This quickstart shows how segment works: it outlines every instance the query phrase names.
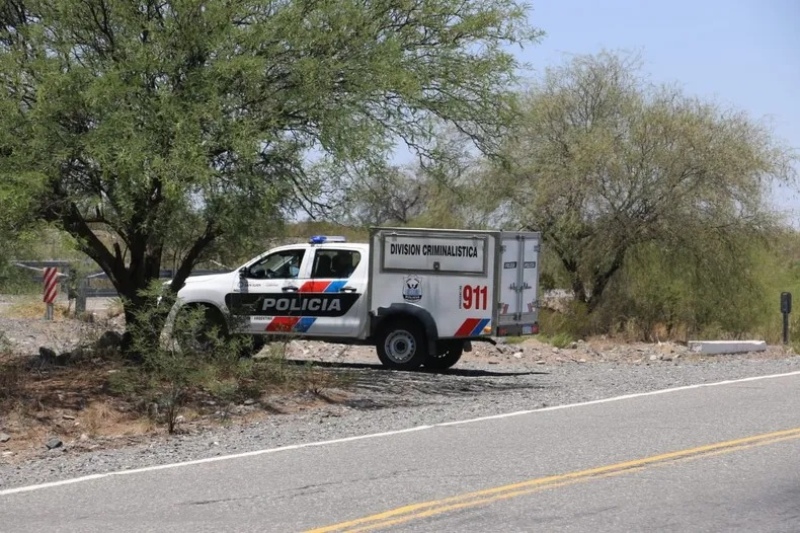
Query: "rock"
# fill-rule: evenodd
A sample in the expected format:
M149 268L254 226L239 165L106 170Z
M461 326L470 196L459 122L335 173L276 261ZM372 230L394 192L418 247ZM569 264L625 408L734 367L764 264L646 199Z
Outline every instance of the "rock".
M538 365L542 365L546 364L546 361L542 360L538 360L534 363Z
M255 404L255 400L251 398L249 398L244 401L244 405L248 406L253 405Z
M123 338L121 334L115 331L105 331L94 344L94 349L100 351L117 349L122 344Z
M657 355L653 354L654 355L650 355L649 358L650 361L656 361L660 358Z
M54 449L61 447L64 443L59 439L60 438L54 437L50 439L45 443L45 444L47 448L51 450Z
M72 357L72 353L66 352L59 355L52 349L42 346L39 349L39 359L37 363L47 365L58 365L62 366L68 364Z
M89 436L86 433L82 433L79 438L80 441L84 442L89 440Z
M523 354L524 353L520 351L513 353L513 357L518 358L522 358Z
M42 345L39 349L39 353L40 361L46 363L54 363L57 357L57 353L53 350Z
M6 451L1 453L2 457L9 457L14 455L14 452L10 451Z
M65 414L61 416L65 420L75 420L75 416Z
M553 347L552 350L552 352L558 354L556 353L560 353L560 349L557 347Z
M6 433L0 432L0 443L4 443L9 441L11 438L11 436Z
M569 347L572 349L577 349L578 347L578 343L576 342L572 342Z
M577 361L580 363L585 363L588 361L584 358L582 358Z
M177 424L184 423L185 421L185 417L182 415L178 415L175 419L175 423Z

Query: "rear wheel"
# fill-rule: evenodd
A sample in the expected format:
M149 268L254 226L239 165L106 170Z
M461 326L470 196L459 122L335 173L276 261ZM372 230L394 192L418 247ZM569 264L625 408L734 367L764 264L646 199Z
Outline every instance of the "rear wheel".
M251 358L258 354L267 344L264 336L260 335L239 335L239 340L241 340L241 344L238 348L240 357L247 358Z
M464 350L464 341L440 341L438 344L438 351L437 355L429 355L425 362L425 367L434 370L442 370L447 369L455 365L460 359Z
M235 349L239 357L249 358L259 353L266 344L264 337L259 335L231 334L223 313L216 308L208 305L195 304L185 306L180 312L178 319L178 328L179 344L196 353L209 356L222 343L236 343Z
M423 329L419 322L409 319L393 320L381 328L377 338L376 345L378 356L383 365L392 369L411 370L419 368L427 356L428 343Z
M211 306L191 304L181 308L178 314L173 335L177 338L180 345L196 353L207 354L211 352L218 341L227 337L227 328L221 312Z

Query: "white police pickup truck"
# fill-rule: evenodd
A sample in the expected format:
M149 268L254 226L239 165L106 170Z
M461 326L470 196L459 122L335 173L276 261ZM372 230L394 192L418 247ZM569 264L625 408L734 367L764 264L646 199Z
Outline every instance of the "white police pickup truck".
M259 343L271 336L293 336L337 343L376 345L379 360L388 368L413 369L423 366L442 370L455 364L473 340L486 340L494 336L538 334L538 285L540 238L539 233L395 228L372 228L369 243L349 243L343 237L315 236L306 243L276 247L253 259L234 272L188 278L180 291L174 312L182 306L203 306L206 319L224 327L236 322L235 332L254 335Z

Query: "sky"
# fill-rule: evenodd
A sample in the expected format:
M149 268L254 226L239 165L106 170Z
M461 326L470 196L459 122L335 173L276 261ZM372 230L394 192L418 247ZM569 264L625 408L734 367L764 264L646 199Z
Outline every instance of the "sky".
M562 64L572 54L596 53L602 50L628 50L641 53L645 68L652 80L679 84L688 93L748 112L755 119L769 121L776 136L800 152L800 0L673 0L667 3L644 0L529 0L533 9L528 17L532 25L546 33L541 42L514 52L518 59L532 67L525 76L538 76L548 66ZM776 189L773 193L774 206L789 215L796 226L800 223L800 194L794 190Z
M562 64L573 54L597 53L604 49L639 52L644 62L643 70L655 81L679 84L689 94L715 100L723 105L745 111L755 118L769 120L776 136L800 152L800 0L673 0L667 3L649 0L529 0L532 8L529 18L532 25L546 33L540 43L513 49L518 59L532 68L523 75L536 77L548 66ZM800 194L790 190L776 190L773 195L775 206L790 216L795 225L800 224Z

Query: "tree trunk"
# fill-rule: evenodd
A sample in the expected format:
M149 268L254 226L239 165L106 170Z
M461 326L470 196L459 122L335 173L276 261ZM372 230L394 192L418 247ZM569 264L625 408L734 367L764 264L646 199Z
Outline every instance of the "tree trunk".
M604 269L595 268L593 277L592 292L590 297L587 302L587 306L590 313L597 309L602 301L602 298L607 287L612 278L622 267L627 248L620 247L615 254L610 264Z
M160 295L147 292L152 282L159 280L164 246L159 242L153 242L152 237L137 227L117 229L117 233L128 245L127 260L119 244L115 242L111 250L97 237L75 204L71 204L62 211L49 214L60 217L65 229L81 243L81 248L106 274L123 301L126 331L123 337L122 351L134 360L143 360L145 350L156 346L170 310L172 298L168 298L157 307L157 300ZM195 241L184 257L173 277L169 289L173 296L178 292L205 250L220 234L210 221L204 231Z

